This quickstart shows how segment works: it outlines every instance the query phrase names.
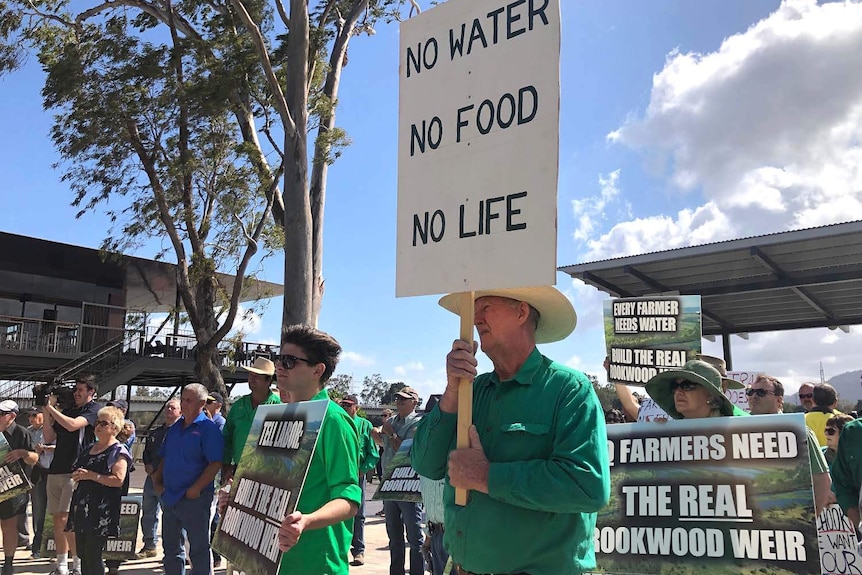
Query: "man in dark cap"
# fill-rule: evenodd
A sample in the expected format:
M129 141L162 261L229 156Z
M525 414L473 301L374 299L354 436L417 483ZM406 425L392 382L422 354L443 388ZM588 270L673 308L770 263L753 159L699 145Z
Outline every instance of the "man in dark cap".
M0 430L4 435L10 449L3 464L8 464L19 460L24 467L24 472L29 475L30 467L37 462L38 456L33 443L33 437L26 429L16 424L15 420L19 411L17 403L11 400L0 401ZM14 574L13 561L18 538L18 517L22 514L26 516L28 494L24 492L0 502L0 529L2 530L5 559L2 569L2 575L10 575Z
M220 413L224 402L223 396L217 392L210 392L207 398L205 409L207 415L218 427L220 431L223 431L226 421L225 417Z
M357 416L359 409L359 401L356 395L346 395L339 403L351 417L356 425L359 436L359 485L363 495L357 513L354 517L354 527L351 550L354 559L350 565L357 566L364 565L364 552L365 548L364 535L365 516L364 511L366 473L374 468L379 458L379 453L371 434L373 426L366 418Z
M390 575L404 575L405 549L404 538L405 530L410 550L410 575L423 575L425 570L422 548L424 537L421 530L421 504L403 501L385 500L384 505L386 529L390 544ZM380 431L373 430L374 440L383 446L382 464L384 472L405 439L413 439L420 417L415 411L419 398L418 392L411 387L405 387L395 394L397 414L382 424Z

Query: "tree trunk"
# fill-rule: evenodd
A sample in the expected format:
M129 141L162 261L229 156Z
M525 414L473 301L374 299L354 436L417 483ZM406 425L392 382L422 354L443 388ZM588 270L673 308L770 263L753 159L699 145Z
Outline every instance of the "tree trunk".
M308 184L308 146L307 142L308 96L307 87L309 51L309 31L308 8L306 0L290 0L290 32L287 45L287 58L290 63L287 71L285 99L296 129L292 133L286 130L284 151L285 157L285 168L283 192L284 213L285 259L283 325L303 324L317 326L317 317L313 310L312 218Z
M328 165L323 159L328 156L329 146L321 143L324 135L335 127L335 107L333 106L331 113L321 115L312 168L310 192L312 223L312 313L316 323L321 309L324 290L324 279L322 270L323 260L323 236L325 197L327 185ZM341 75L348 44L357 21L368 4L367 0L356 0L333 45L329 63L330 67L325 80L323 92L333 102L337 101Z
M220 365L220 358L218 350L215 346L203 346L197 345L195 357L195 375L199 382L209 390L220 393L223 397L227 398L228 396L225 384L221 374Z
M216 391L226 397L226 388L220 370L220 360L217 347L218 343L214 336L218 330L218 324L215 313L217 283L213 275L214 270L204 269L212 265L211 261L203 257L194 260L190 269L190 276L199 278L193 295L198 313L197 321L192 322L197 342L195 350L195 374L199 382L211 391Z
M316 326L317 318L313 313L312 236L310 199L307 186L306 149L304 133L294 142L286 142L285 150L294 155L291 161L285 162L284 195L284 259L285 260L283 326L302 324Z

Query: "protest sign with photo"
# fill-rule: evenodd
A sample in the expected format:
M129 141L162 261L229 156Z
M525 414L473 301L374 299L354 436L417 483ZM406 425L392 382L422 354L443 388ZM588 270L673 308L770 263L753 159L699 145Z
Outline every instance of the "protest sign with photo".
M30 490L33 486L20 460L11 463L0 465L0 502L4 501ZM4 435L0 432L0 462L5 461L5 459L11 451L11 449Z
M693 359L701 352L701 336L702 328L700 295L671 297L632 298L605 300L604 305L605 337L609 363L608 378L610 382L642 385L659 372L680 368L688 360Z
M862 556L859 549L859 542L853 525L838 505L833 504L826 507L821 513L817 520L817 534L820 550L822 575L845 575L862 573Z
M110 538L106 541L103 556L104 560L131 560L136 559L136 548L142 503L142 496L124 496L121 501L120 514L120 535L116 538Z
M319 432L329 404L329 400L314 401L272 405L262 405L258 407L238 466L235 472L228 502L223 512L212 544L213 548L234 565L236 570L249 575L269 575L277 572L281 554L278 545L277 532L282 520L286 515L295 511L317 441Z
M123 496L121 500L120 513L120 532L118 538L110 538L106 540L103 555L103 560L131 560L136 559L135 546L137 542L142 502L142 495ZM52 514L46 514L43 529L43 540L40 552L42 558L56 557L56 551L53 527L53 518Z
M598 572L620 574L724 574L757 573L809 575L820 573L820 559L815 526L813 494L804 418L801 414L671 420L663 424L641 423L612 425L607 427L611 474L611 497L609 505L599 512L594 538Z
M392 460L384 471L384 475L372 499L377 500L394 500L421 503L422 501L419 476L411 466L410 451L413 439L406 439L402 443Z

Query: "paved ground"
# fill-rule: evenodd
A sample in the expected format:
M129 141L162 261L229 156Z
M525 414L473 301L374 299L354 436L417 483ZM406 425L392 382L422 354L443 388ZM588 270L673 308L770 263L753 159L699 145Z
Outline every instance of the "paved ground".
M366 544L366 563L363 567L350 567L350 575L389 575L389 562L388 541L383 518L374 514L382 509L382 502L367 501L366 506L367 519L365 532ZM54 567L54 563L49 560L29 560L30 552L21 549L16 553L15 574L48 574ZM151 559L125 562L120 567L120 572L125 575L144 575L163 573L161 562L161 555ZM132 494L140 493L145 476L142 465L132 475L130 490ZM376 484L368 485L366 494L369 498L376 488ZM215 575L223 575L226 570L223 566L215 571ZM136 549L140 549L142 545L140 539Z

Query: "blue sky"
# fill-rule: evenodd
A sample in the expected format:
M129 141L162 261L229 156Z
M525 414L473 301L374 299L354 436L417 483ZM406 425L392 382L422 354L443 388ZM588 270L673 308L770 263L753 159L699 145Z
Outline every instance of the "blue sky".
M778 1L728 0L627 2L607 0L562 0L560 163L558 202L558 265L819 225L862 217L862 79L858 73L862 49L862 6L856 3L819 5L809 0ZM395 221L397 192L398 26L380 24L373 35L354 38L342 82L337 120L354 142L330 170L326 210L324 264L326 291L319 326L337 337L346 351L338 372L353 374L358 389L364 376L375 373L416 386L424 396L444 389L444 357L458 333L458 319L436 306L437 296L395 298ZM97 246L107 230L106 217L95 212L75 221L70 192L51 165L58 159L48 136L52 118L41 109L42 71L33 57L24 69L0 80L0 165L3 176L1 230L86 246ZM792 383L817 378L821 360L828 377L858 367L859 327L848 333L814 330L733 338L735 369L767 370ZM558 272L556 285L572 299L580 319L576 332L564 342L541 347L544 354L597 375L604 355L600 293ZM273 300L247 337L249 341L277 342L281 315L281 300ZM282 282L281 262L274 258L265 265L265 280ZM721 356L720 345L704 341L704 350Z

